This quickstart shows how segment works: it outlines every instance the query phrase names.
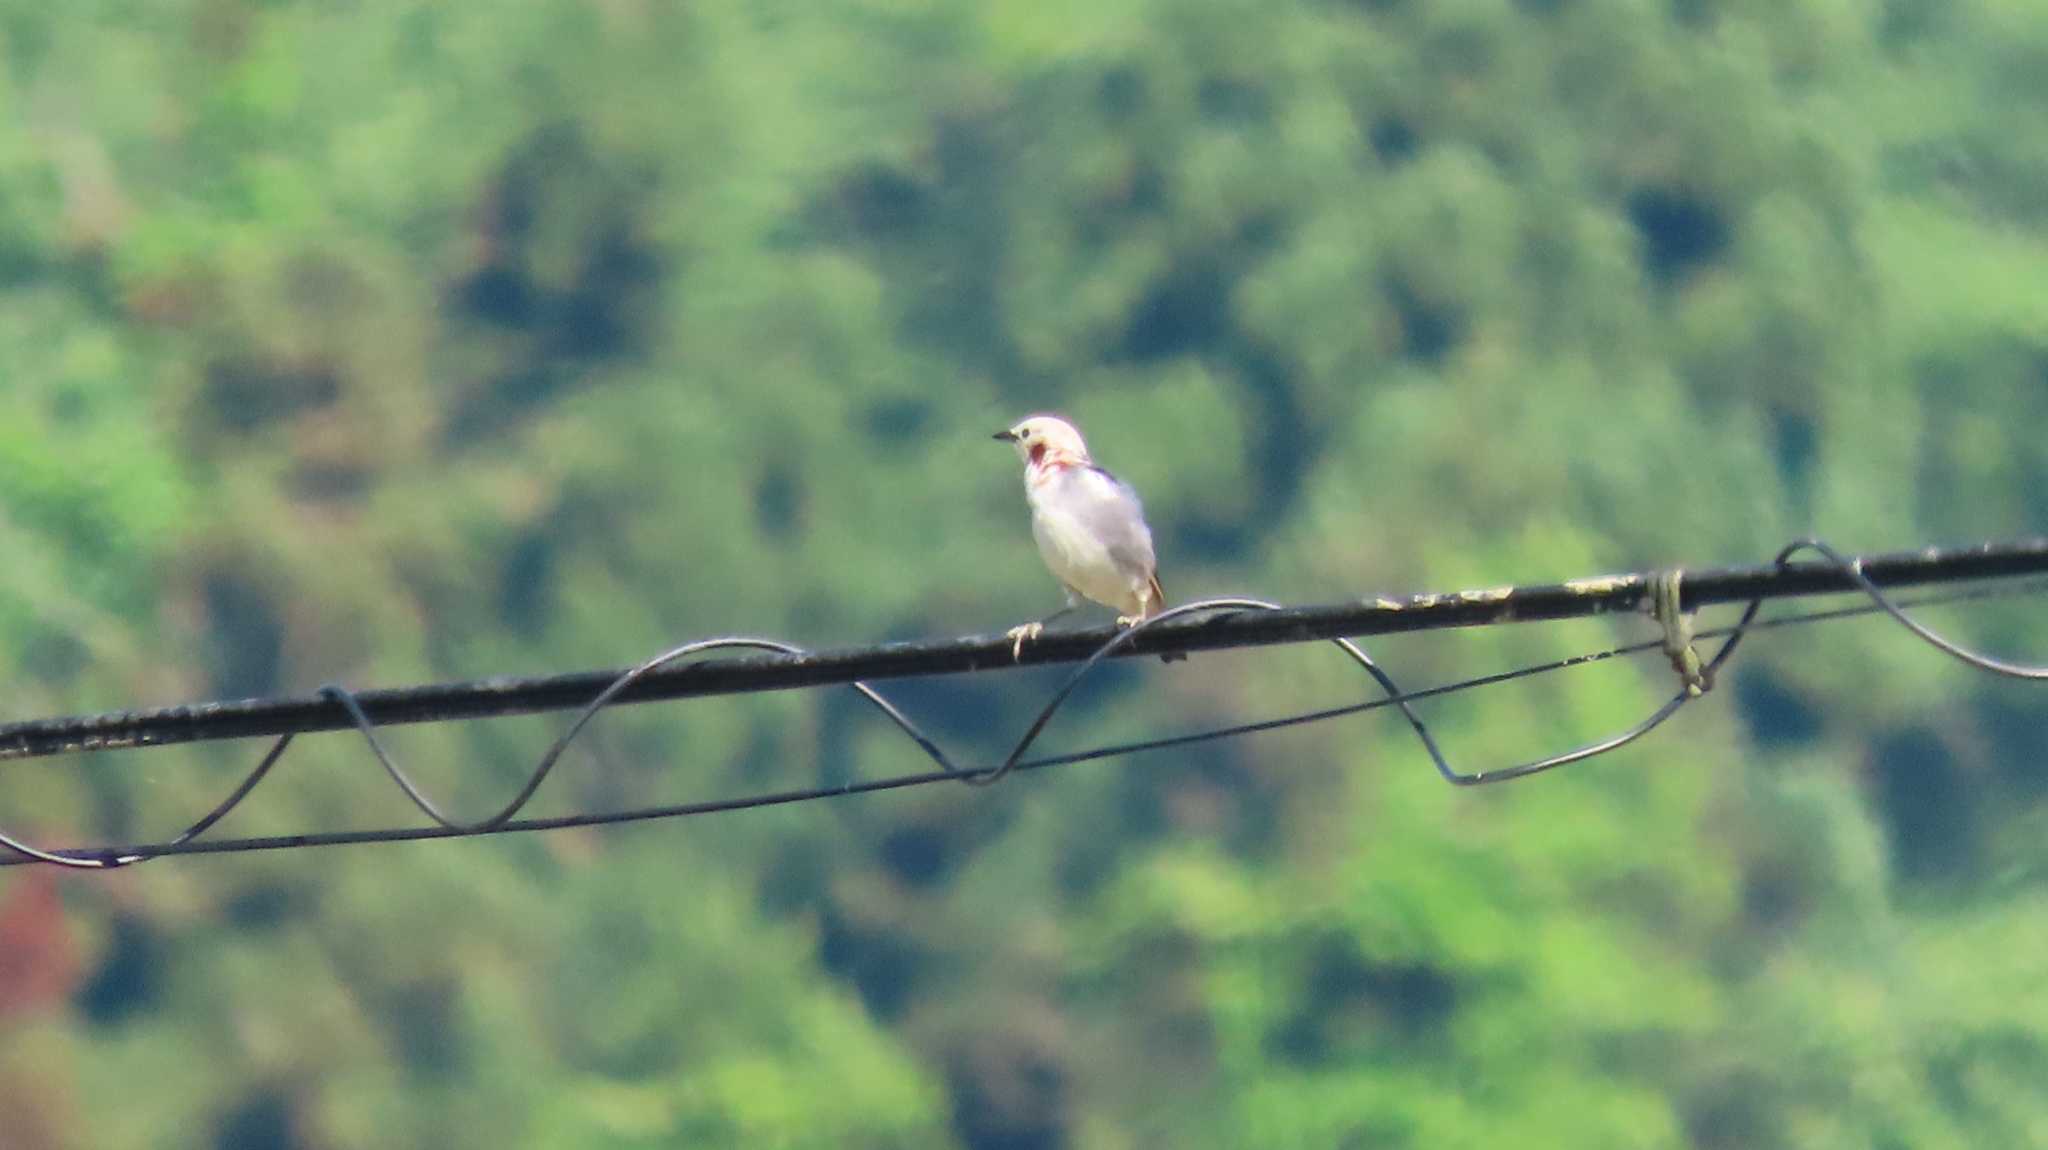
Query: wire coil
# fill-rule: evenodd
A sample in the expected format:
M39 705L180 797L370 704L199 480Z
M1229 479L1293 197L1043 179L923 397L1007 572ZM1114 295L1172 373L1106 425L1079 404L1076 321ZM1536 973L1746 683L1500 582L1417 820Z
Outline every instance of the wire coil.
M696 641L672 648L621 673L580 708L507 802L484 818L465 821L448 814L390 755L356 693L334 684L319 692L340 706L390 779L431 822L431 826L210 840L201 838L261 784L291 746L295 733L279 735L251 772L218 804L172 839L148 845L52 849L0 832L0 846L14 852L0 866L40 863L76 869L107 870L178 854L233 853L327 845L462 837L684 817L953 781L986 787L1016 772L1119 756L1323 721L1390 706L1398 709L1442 778L1456 787L1480 786L1525 778L1620 749L1656 729L1705 690L1751 630L1883 612L1924 642L1968 665L1997 675L2031 681L2048 679L2048 667L2006 661L1969 650L1913 619L1867 575L1864 559L1848 557L1818 539L1801 539L1778 551L1772 566L1782 570L1803 551L1819 555L1869 600L1866 604L1758 622L1766 594L1751 597L1733 626L1694 633L1679 607L1682 572L1667 572L1653 586L1652 603L1666 636L1408 693L1351 638L1328 639L1376 682L1382 697L1337 707L1035 759L1024 757L1082 680L1157 624L1183 618L1285 610L1276 604L1249 598L1211 598L1174 607L1116 633L1070 672L1001 762L989 767L962 767L882 694L862 680L846 684L877 709L937 766L935 771L851 783L616 812L522 819L518 817L572 744L595 717L650 674L713 651L744 649L807 656L803 648L771 639L737 636ZM1659 648L1672 657L1680 679L1679 689L1645 718L1617 734L1553 755L1503 767L1462 773L1451 765L1411 704L1421 700ZM2048 589L2038 583L1920 598L1915 605ZM1695 638L1721 638L1712 658L1680 660L1671 650L1677 634L1687 655Z

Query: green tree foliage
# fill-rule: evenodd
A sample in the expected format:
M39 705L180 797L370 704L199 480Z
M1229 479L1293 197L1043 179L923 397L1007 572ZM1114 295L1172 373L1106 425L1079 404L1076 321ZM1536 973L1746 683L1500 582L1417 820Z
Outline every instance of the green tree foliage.
M1322 600L1664 563L1754 560L1807 531L1861 550L2048 530L2048 8L2033 0L1198 0L789 3L4 0L0 16L0 656L16 714L623 663L691 636L763 632L814 645L1002 629L1057 600L1028 543L1013 460L986 436L1029 410L1065 410L1147 498L1171 592ZM1454 793L1390 719L1364 719L1015 780L602 833L164 863L109 877L0 876L0 1126L10 1147L956 1146L973 1150L1166 1146L2021 1146L2048 1126L2041 702L1971 675L1874 623L1756 640L1717 694L1642 748L1522 785ZM712 795L904 770L916 756L844 693L697 702L611 715L541 794L548 812ZM57 841L161 836L217 798L257 749L217 746L8 767L3 824ZM1358 696L1333 652L1291 649L1105 672L1051 736L1077 743ZM1431 708L1456 759L1496 766L1626 725L1670 688L1652 663L1607 666ZM364 826L414 818L347 738L306 739L232 831ZM494 809L557 726L533 719L392 733L394 749L462 812ZM1643 634L1628 620L1387 641L1377 653L1417 685ZM1053 680L1023 672L894 687L906 709L975 758L998 753ZM2048 650L2048 627L2027 603L1932 616L1970 639Z

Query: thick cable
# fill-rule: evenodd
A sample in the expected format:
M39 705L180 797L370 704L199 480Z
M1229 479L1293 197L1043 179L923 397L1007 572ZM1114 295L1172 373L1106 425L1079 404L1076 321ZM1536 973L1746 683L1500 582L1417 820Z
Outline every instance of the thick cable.
M469 823L455 820L419 788L384 749L373 723L353 693L334 685L321 691L343 707L385 771L435 826L201 842L199 838L243 801L273 769L293 740L290 734L278 738L256 767L220 804L165 844L117 848L48 850L0 832L0 845L18 853L0 865L36 862L77 868L110 869L170 854L211 853L342 843L451 837L676 817L884 790L954 779L985 786L1022 770L1252 733L1388 706L1398 706L1440 775L1455 786L1474 786L1518 779L1610 752L1654 730L1700 693L1689 674L1676 694L1626 731L1559 754L1503 768L1462 773L1451 766L1409 702L1642 650L1672 647L1671 617L1678 611L1679 580L1671 577L1651 601L1661 604L1665 638L1405 694L1388 673L1348 639L1332 640L1376 680L1385 697L1347 706L1069 755L1026 761L1023 756L1086 675L1153 625L1190 615L1282 611L1278 605L1247 598L1211 599L1183 605L1123 629L1095 650L1064 680L1002 762L991 768L960 768L906 716L863 681L848 684L881 711L940 767L939 772L616 813L521 820L516 818L577 736L594 717L644 677L680 660L712 650L739 647L805 656L803 649L774 640L736 636L683 644L627 670L585 704L536 765L518 792L492 815ZM1801 539L1780 550L1773 563L1783 570L1800 551L1812 550L1834 565L1871 600L1871 605L1758 624L1755 618L1767 596L1752 597L1734 626L1684 638L1687 650L1693 637L1722 636L1722 646L1695 674L1709 683L1751 628L1881 611L1936 648L1972 667L2025 680L2048 679L2048 667L2004 661L1969 650L1913 620L1870 578L1861 559L1847 558L1819 540Z

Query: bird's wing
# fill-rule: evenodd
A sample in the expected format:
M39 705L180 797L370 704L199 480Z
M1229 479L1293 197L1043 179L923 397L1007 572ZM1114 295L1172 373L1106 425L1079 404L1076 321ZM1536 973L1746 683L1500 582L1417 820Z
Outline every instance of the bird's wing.
M1074 512L1093 536L1102 542L1113 560L1121 569L1147 576L1155 572L1156 562L1151 535L1144 519L1142 503L1132 488L1104 469L1090 466L1077 476L1083 497L1075 500Z

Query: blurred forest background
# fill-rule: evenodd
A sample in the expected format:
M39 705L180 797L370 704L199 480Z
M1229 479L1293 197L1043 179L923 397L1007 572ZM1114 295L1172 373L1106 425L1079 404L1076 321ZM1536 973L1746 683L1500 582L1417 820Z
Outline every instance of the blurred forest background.
M817 646L998 631L1058 603L1029 539L1015 458L988 433L1034 410L1065 411L1147 499L1169 592L1316 602L1678 563L1754 562L1808 530L1860 551L2048 531L2048 3L2041 0L755 0L749 1L3 0L0 15L0 643L9 719L258 694L622 665L684 639L741 631ZM0 875L0 1139L10 1148L728 1147L2015 1147L2048 1143L2048 732L2039 695L1973 675L1878 622L1760 636L1719 692L1639 748L1523 785L1453 792L1385 715L1016 779L597 833L163 862L114 876ZM544 814L913 770L917 754L843 691L712 700L611 714L540 794ZM57 843L161 837L209 806L261 751L252 743L6 765L0 824ZM1360 697L1329 649L1296 648L1115 667L1063 714L1048 749ZM1430 708L1452 756L1473 769L1555 751L1632 721L1671 688L1654 659L1561 675ZM417 819L350 737L309 738L224 833L358 827ZM464 813L495 808L561 724L558 717L393 732L390 743ZM1385 640L1372 649L1415 686L1649 634L1640 619ZM891 685L891 695L972 760L1004 747L1057 679L1043 670ZM1967 641L2048 652L2048 614L2026 601L1928 614Z

